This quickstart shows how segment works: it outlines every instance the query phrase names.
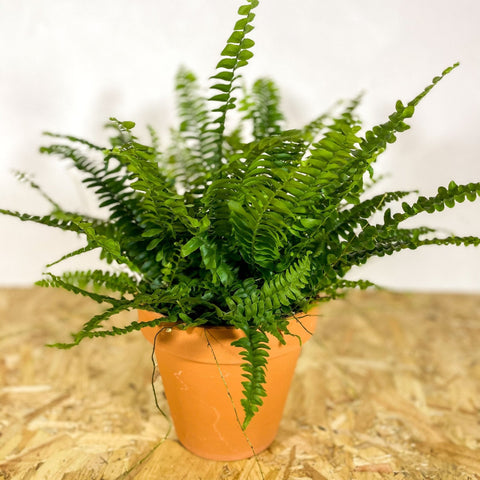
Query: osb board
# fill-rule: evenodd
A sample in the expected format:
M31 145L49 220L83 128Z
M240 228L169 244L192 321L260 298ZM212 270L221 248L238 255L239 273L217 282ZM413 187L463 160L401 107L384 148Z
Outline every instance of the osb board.
M216 462L200 459L184 450L172 433L167 441L161 442L169 424L155 409L150 385L151 367L149 346L140 334L85 342L69 352L45 348L46 343L63 340L99 309L97 305L67 293L44 289L0 289L0 480L112 480L116 479L255 480L262 478L276 480L471 479L480 479L480 296L400 294L381 292L358 293L325 306L314 339L304 347L278 437L272 446L256 459L234 462ZM162 407L166 408L159 381L155 381Z

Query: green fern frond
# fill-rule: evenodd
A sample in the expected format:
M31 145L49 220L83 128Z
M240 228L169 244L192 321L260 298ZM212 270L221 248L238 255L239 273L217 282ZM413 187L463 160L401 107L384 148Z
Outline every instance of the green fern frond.
M160 138L157 132L153 126L151 125L147 125L148 133L149 131L151 145L154 150L156 153L157 158L161 157L162 153L160 147Z
M319 295L318 300L323 301L331 300L343 297L348 290L355 289L366 290L371 288L380 289L382 288L374 283L367 280L349 280L341 279L341 280L334 282L322 291L322 295Z
M384 151L388 144L396 141L396 134L404 131L410 128L404 121L413 116L416 107L419 103L432 89L435 85L460 64L456 63L443 71L441 75L434 78L431 83L419 94L405 105L398 99L395 107L396 111L391 114L387 122L377 126L366 132L365 136L360 143L360 148L354 154L357 159L364 165L369 165L376 160L377 156Z
M202 263L205 269L211 273L212 277L212 284L216 286L219 282L226 287L230 286L235 281L235 274L234 269L230 264L229 259L227 258L221 245L207 239L200 245L200 250L202 259Z
M308 255L288 267L285 271L272 276L272 278L266 281L260 289L260 296L259 300L265 305L266 309L275 311L279 309L283 306L288 308L292 305L299 304L304 298L304 292L301 290L307 285L309 281L311 265L310 256ZM262 327L274 334L271 328L264 326Z
M85 139L70 135L54 133L46 131L42 135L54 138L66 140L72 143L77 143L85 146L94 151L102 152L105 150L104 147L99 146Z
M136 141L137 137L133 133L132 131L135 126L135 122L127 121L120 121L114 117L110 117L109 122L105 123L105 127L114 130L115 135L109 138L112 147L121 147L126 144Z
M46 265L47 268L51 268L51 267L60 263L66 260L93 250L96 248L94 245L87 245L87 246L77 249L64 255L58 259Z
M123 327L119 327L113 326L109 329L87 331L83 333L81 337L75 337L73 343L60 343L48 345L48 346L63 349L69 349L79 344L81 340L85 339L102 338L113 336L124 335L135 331L139 331L146 327L154 327L162 323L168 323L170 320L160 317L152 321L140 322L135 321ZM96 318L103 321L108 319L107 316L104 317L100 315ZM111 313L111 317L115 314L121 313L122 311ZM130 307L127 307L123 310L130 310ZM174 325L173 321L171 325Z
M129 302L124 302L122 303L118 302L111 307L101 313L94 316L85 324L82 330L72 335L74 341L70 343L56 343L47 345L47 346L62 349L69 349L80 344L81 341L86 338L91 338L102 335L100 333L95 331L94 329L99 327L103 322L108 320L115 315L127 310L131 308Z
M405 202L402 205L403 213L397 213L392 216L390 210L386 211L384 217L385 226L396 225L422 212L433 213L436 211L443 211L445 207L450 208L454 207L456 203L461 203L466 200L473 202L480 194L480 182L476 183L471 183L463 185L458 185L452 180L447 188L442 186L438 188L438 194L427 198L422 196L418 198L416 202L410 205Z
M243 358L244 362L241 366L245 373L242 376L247 380L242 382L243 390L243 397L241 401L245 416L241 427L245 430L259 408L263 403L262 398L266 396L266 392L264 387L269 346L267 336L262 331L254 330L247 324L239 326L245 335L231 344L241 349L240 354Z
M337 232L347 239L346 232L350 235L354 234L354 229L358 227L364 227L368 225L368 219L374 214L383 210L389 203L398 201L416 192L412 191L395 191L379 194L369 199L364 200L350 208L340 212L337 218L332 222L331 226L326 225L326 230L330 233L334 231Z
M253 85L251 97L245 107L247 112L243 119L251 119L253 122L253 135L256 140L267 138L278 135L282 132L282 124L284 120L284 116L279 107L280 101L279 91L272 79L263 78L257 80Z
M114 261L127 266L133 271L139 271L138 266L134 264L131 260L124 255L122 247L120 243L116 238L103 235L97 231L94 224L87 222L82 219L72 219L72 223L76 225L81 232L86 236L88 242L88 246L94 248L100 248L102 252L109 261Z
M352 157L352 152L361 140L357 135L360 129L359 123L353 116L349 106L340 117L334 120L327 130L322 139L312 145L311 154L306 160L301 171L305 178L304 182L310 183L317 191L321 189L325 200L321 198L315 202L315 207L323 209L336 208L343 200L355 202L356 196L362 188L356 174L358 166L356 161Z
M95 294L104 289L108 291L117 292L121 294L135 294L139 293L139 284L137 280L127 273L123 272L111 272L98 270L77 271L71 272L64 272L57 278L68 284L76 286L82 289L91 288Z
M77 149L65 144L54 144L40 149L41 152L50 155L55 155L67 160L71 160L77 170L85 174L85 178L82 180L84 184L95 192L98 198L100 208L107 207L110 211L110 217L116 219L122 220L126 219L130 222L134 218L137 204L132 191L129 187L130 181L129 175L120 164L112 168L111 162L112 156L110 152L106 152L103 166L100 162L89 158Z
M303 289L309 284L311 264L309 255L291 265L283 271L273 275L259 287L254 282L246 281L237 289L228 302L233 319L240 318L252 325L275 336L280 342L284 342L282 333L288 333L287 322L287 317L305 305L305 293Z
M248 64L248 61L253 55L250 49L255 45L253 41L246 35L254 29L252 23L255 17L253 11L258 5L258 0L248 0L248 2L239 8L238 13L241 18L236 22L232 33L228 39L226 45L221 53L221 59L216 66L217 72L212 78L216 82L210 87L214 94L208 98L209 103L214 105L211 111L218 114L209 129L216 134L216 150L212 152L212 155L206 159L210 172L220 167L223 156L223 136L225 131L227 111L235 108L237 99L232 95L236 87L235 81L238 77L237 71Z
M71 219L66 220L57 218L55 215L49 215L41 216L26 214L21 212L10 210L0 209L0 214L14 217L22 221L27 222L31 222L36 223L66 231L78 233L82 233L82 229L77 226Z
M71 292L77 294L87 297L98 303L109 303L114 306L120 305L121 303L118 299L109 296L88 291L83 288L81 288L70 281L71 279L68 275L64 276L57 276L49 272L44 274L45 278L36 282L36 285L44 287L61 288Z
M248 164L264 154L268 154L277 150L284 145L294 144L297 145L303 145L304 147L303 152L306 148L306 144L302 130L296 129L289 130L285 130L275 136L262 138L243 145L245 158Z
M142 197L142 211L147 210L151 215L151 223L168 227L175 225L175 221L178 220L179 226L175 226L175 230L185 231L180 224L190 225L189 216L183 201L171 184L168 178L159 171L157 163L150 157L151 151L146 147L141 146L137 144L126 144L123 150L116 155L128 165L128 169L131 173L131 182L130 187L135 191L141 193ZM144 236L149 236L146 232Z
M374 226L370 225L365 226L359 235L354 238L346 247L347 257L347 263L354 264L362 264L372 256L390 255L406 248L413 249L421 246L434 244L439 245L459 244L468 245L475 245L475 237L459 237L453 236L445 238L432 238L426 239L422 236L435 232L433 229L422 227L410 229L399 229L398 224L423 212L432 213L443 210L447 207L451 208L458 202L462 202L466 200L473 201L480 195L480 183L471 183L464 185L458 185L452 181L447 188L439 187L437 194L428 198L421 195L414 204L401 203L403 212L392 214L390 209L386 210L384 216L384 224Z
M308 256L280 273L276 274L259 288L253 283L249 281L245 282L227 302L230 306L233 324L244 332L245 336L231 344L241 349L241 355L247 361L241 366L248 381L243 383L244 391L244 397L241 402L245 412L244 429L255 413L262 404L262 397L266 395L264 389L266 360L268 356L265 331L270 333L282 343L286 343L282 334L288 334L288 323L287 316L292 314L292 305L304 304L304 292L300 291L309 283L310 260Z
M480 238L472 236L461 237L455 236L450 236L445 238L411 239L393 239L389 241L380 241L371 246L361 250L360 249L347 255L348 263L352 265L362 265L370 258L374 256L381 257L402 251L407 249L414 250L420 247L430 245L447 246L445 245L466 246L476 246L480 245Z
M262 268L275 270L273 264L280 258L282 250L288 245L288 233L295 233L291 226L294 222L295 215L302 206L296 203L295 193L303 193L296 178L297 171L301 169L300 163L304 152L304 143L284 140L281 146L277 145L245 166L245 171L237 193L228 203L233 231L238 243L243 258L253 265L257 265Z
M199 93L199 88L196 77L191 71L181 68L177 74L175 84L177 95L177 105L178 115L181 121L178 131L178 140L175 144L173 153L183 150L182 154L184 159L181 164L175 163L182 169L177 171L176 181L182 181L186 189L194 189L195 193L199 193L205 188L205 159L211 156L216 147L217 135L209 127L211 121L206 100Z
M72 291L77 288L81 295L89 296L96 301L101 302L105 301L113 306L103 312L93 317L83 325L82 329L72 335L74 341L71 343L58 343L49 346L65 349L68 349L79 344L83 339L117 335L127 333L135 330L139 330L145 326L153 326L157 325L161 322L177 322L179 319L174 307L179 304L184 297L185 293L185 288L181 286L175 286L169 289L160 289L149 294L143 293L138 294L132 299L116 299L97 294L81 289L70 284L66 284L63 288ZM99 330L105 322L121 312L136 309L155 311L162 314L163 309L158 305L168 305L169 308L165 316L146 323L133 322L124 327L113 327L108 330ZM53 279L53 286L62 284L62 280L49 274ZM196 322L192 322L193 327Z
M228 201L234 197L237 193L240 185L240 180L233 177L229 178L224 178L216 180L210 185L203 199L205 206L211 214L212 221L212 225L214 229L213 234L221 238L229 237L232 231L232 226L230 222L230 210L228 206Z

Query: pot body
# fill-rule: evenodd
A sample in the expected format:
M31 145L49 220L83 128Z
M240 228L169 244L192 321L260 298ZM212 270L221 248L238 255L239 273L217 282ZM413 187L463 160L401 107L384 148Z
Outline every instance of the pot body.
M262 405L244 432L239 425L245 416L241 405L243 373L241 366L244 361L238 348L230 345L244 333L232 327L196 327L183 330L167 324L165 328L161 326L143 328L142 333L152 344L156 334L155 353L175 429L179 440L188 450L201 457L216 460L237 460L253 456L252 446L256 454L267 448L273 441L277 433L301 346L298 337L286 336L286 345L282 345L273 337L269 337L269 352L265 387L267 394ZM299 336L303 343L309 339L315 328L318 312L315 308L307 314L298 315L299 321L292 319L289 328L292 333ZM145 322L158 318L159 314L139 310L139 322Z

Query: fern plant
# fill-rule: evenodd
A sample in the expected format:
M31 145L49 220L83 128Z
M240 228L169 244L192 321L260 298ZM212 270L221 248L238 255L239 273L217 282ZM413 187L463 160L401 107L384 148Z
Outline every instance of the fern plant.
M429 197L415 197L415 192L394 191L368 197L366 181L372 176L376 159L399 134L409 128L407 122L424 96L458 64L448 67L409 103L398 102L386 122L364 132L355 111L360 99L355 99L335 114L324 114L301 128L285 131L278 90L271 79L260 79L241 94L239 73L253 55L250 34L258 0L248 0L238 11L239 17L218 62L207 95L203 95L194 73L182 68L176 78L179 124L168 147L161 152L153 129L151 145L142 144L134 134L135 123L112 118L108 126L114 132L107 147L72 136L48 134L54 141L40 151L67 161L81 173L84 186L93 191L107 215L100 219L64 209L23 173L17 175L44 196L52 206L50 215L40 216L2 209L0 213L76 233L86 240L83 247L60 258L56 263L95 249L113 269L69 272L58 276L48 271L39 285L62 288L106 305L105 310L85 323L69 343L56 343L54 347L71 348L87 338L124 334L167 321L182 327L224 325L240 328L246 336L234 342L244 356L244 428L261 406L268 358L268 332L281 342L289 334L287 318L315 303L334 299L350 288L367 288L373 284L365 280L350 281L343 278L352 267L364 264L370 258L427 245L479 245L480 237L442 236L427 227L406 228L403 222L424 212L433 213L467 200L474 201L480 194L480 183L450 184ZM109 326L109 319L121 311L144 308L164 316L147 323L134 322L124 327ZM240 125L228 131L227 115L234 108L240 112ZM378 213L383 211L383 221L375 223Z

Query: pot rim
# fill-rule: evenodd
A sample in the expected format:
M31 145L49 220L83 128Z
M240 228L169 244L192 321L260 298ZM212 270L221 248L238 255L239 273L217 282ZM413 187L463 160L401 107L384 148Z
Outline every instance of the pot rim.
M237 348L232 350L231 342L246 336L241 330L232 326L198 326L186 328L180 328L173 323L165 322L163 326L145 327L140 330L152 346L156 337L155 350L176 357L187 358L194 363L217 363L225 365L243 364L246 360L240 355L241 349ZM290 334L283 334L286 343L282 344L276 337L267 333L269 359L275 358L289 354L294 351L299 351L302 347L313 335L319 312L310 309L309 313L302 313L290 318L289 330ZM157 318L158 313L139 310L139 322Z

